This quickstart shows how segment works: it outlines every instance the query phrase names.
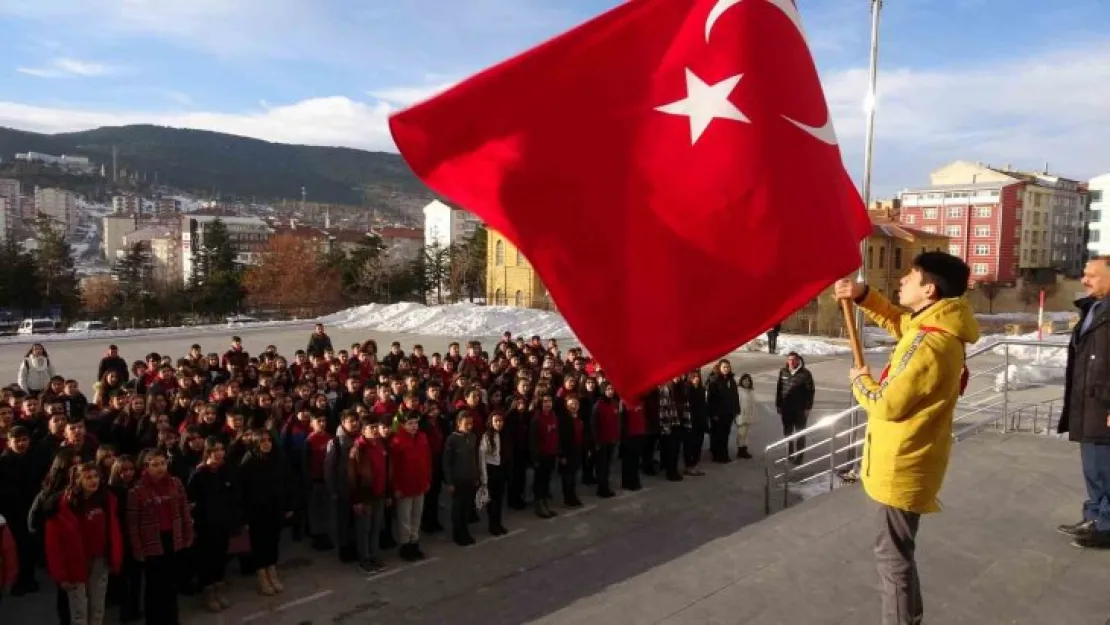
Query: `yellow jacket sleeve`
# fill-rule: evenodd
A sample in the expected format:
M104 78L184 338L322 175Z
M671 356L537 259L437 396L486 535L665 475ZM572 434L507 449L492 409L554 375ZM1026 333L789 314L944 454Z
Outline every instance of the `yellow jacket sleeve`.
M891 334L896 339L900 339L902 335L902 322L907 313L901 308L893 304L884 295L869 287L863 300L858 304L864 311L868 318Z
M915 407L929 396L940 381L939 355L926 339L927 333L920 332L897 364L893 363L885 379L880 383L868 375L859 376L852 382L852 392L859 405L866 411L870 419L889 421L900 421L910 416Z

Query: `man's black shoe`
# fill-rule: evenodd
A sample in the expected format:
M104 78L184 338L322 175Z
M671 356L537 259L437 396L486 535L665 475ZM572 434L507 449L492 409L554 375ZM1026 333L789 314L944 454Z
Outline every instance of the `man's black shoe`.
M1085 535L1078 536L1070 543L1077 548L1103 550L1110 549L1110 532L1093 531Z
M1058 532L1072 537L1083 536L1091 533L1094 529L1095 524L1094 521L1082 521L1074 524L1070 524L1060 525L1056 528Z

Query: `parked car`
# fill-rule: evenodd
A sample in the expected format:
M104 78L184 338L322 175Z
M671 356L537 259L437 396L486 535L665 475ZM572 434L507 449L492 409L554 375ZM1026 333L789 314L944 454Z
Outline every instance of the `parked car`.
M260 323L259 319L250 316L242 315L235 315L227 318L227 322L229 326L253 323Z
M72 333L75 332L84 332L102 330L107 330L108 328L101 321L78 321L69 327L67 331Z
M35 319L29 318L25 318L21 323L17 331L18 335L51 334L63 332L61 322L56 320L47 318L39 318Z

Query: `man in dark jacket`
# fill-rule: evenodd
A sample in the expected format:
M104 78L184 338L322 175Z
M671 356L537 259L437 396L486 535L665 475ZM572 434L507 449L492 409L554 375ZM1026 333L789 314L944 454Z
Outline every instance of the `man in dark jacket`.
M224 353L221 362L221 366L229 371L233 377L235 373L243 371L249 363L250 359L249 353L244 350L240 336L233 336L231 348Z
M323 324L316 324L314 331L310 338L306 351L307 355L311 357L320 357L324 356L326 351L333 351L333 346L330 338L326 332Z
M786 366L781 369L779 374L776 393L776 408L781 417L784 436L788 436L807 427L807 420L813 405L815 394L815 385L811 374L798 353L790 352L787 356ZM803 461L803 453L806 438L802 437L789 443L788 450L793 464L800 465Z
M1077 301L1081 315L1068 346L1064 401L1057 431L1069 434L1069 440L1080 444L1082 469L1088 494L1082 509L1084 518L1078 523L1057 527L1060 532L1074 537L1073 544L1080 548L1110 549L1110 388L1103 382L1110 378L1110 291L1110 256L1102 256L1087 262L1082 281L1088 296Z
M126 384L129 380L130 374L127 362L120 356L116 345L110 345L107 352L100 362L96 381L100 382L108 371L115 371L119 378L121 384Z

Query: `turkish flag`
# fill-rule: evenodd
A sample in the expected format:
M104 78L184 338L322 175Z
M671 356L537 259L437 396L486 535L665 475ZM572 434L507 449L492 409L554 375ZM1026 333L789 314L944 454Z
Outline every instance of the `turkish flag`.
M720 357L774 325L860 265L858 244L871 231L867 213L842 161L817 72L791 0L631 0L565 34L483 72L437 96L393 116L389 124L400 153L426 185L474 214L512 241L532 263L580 341L604 367L619 393L633 399L665 380Z

